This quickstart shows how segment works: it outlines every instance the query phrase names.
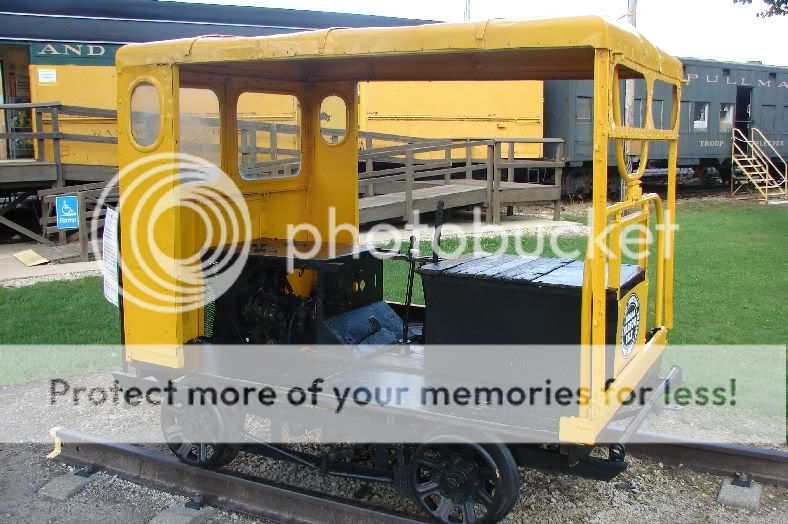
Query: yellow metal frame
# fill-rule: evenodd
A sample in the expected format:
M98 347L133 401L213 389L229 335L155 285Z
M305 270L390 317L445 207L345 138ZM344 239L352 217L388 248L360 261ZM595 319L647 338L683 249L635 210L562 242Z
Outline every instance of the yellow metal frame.
M594 16L521 22L507 21L363 29L335 29L259 38L206 37L126 46L117 53L120 168L141 157L127 136L128 86L142 75L154 78L163 86L162 139L155 152L178 152L178 86L212 84L222 93L222 167L239 183L254 218L252 236L284 237L287 223L309 222L324 234L328 229L327 209L335 208L337 223L357 226L358 83L368 81L441 80L524 80L585 79L594 80L593 231L586 260L582 293L581 382L590 389L590 403L580 407L578 416L561 419L560 438L568 442L592 443L620 405L615 391L636 385L662 354L673 321L673 232L679 106L682 74L681 64L635 32ZM659 227L656 258L655 297L656 326L652 336L621 367L612 386L605 390L607 371L605 360L606 293L609 286L618 289L621 259L621 233L628 224L648 224L652 206ZM243 88L293 93L301 100L303 120L301 174L287 179L245 181L238 176L235 100ZM154 353L128 352L129 359L176 367L183 365L183 343L200 335L201 326L197 312L156 313L124 302L124 332L127 344L159 344ZM652 194L643 195L640 180L647 163L649 144L653 140L669 142L667 202ZM340 95L348 105L347 138L340 144L327 144L319 137L319 107L323 96ZM633 128L621 125L619 78L644 78L646 86L645 127ZM200 244L187 216L174 212L160 233L173 254L187 254ZM674 86L672 128L655 129L651 110L654 81L662 81ZM626 183L625 201L608 206L607 196L609 140L613 140L620 171ZM623 144L627 139L642 142L640 168L635 174L624 171ZM125 192L127 181L120 180L120 196L123 206L144 214L146 203ZM132 239L124 215L120 221L123 258ZM637 262L648 271L648 248L641 247ZM307 293L311 282L308 273L300 285ZM140 261L125 261L138 268Z

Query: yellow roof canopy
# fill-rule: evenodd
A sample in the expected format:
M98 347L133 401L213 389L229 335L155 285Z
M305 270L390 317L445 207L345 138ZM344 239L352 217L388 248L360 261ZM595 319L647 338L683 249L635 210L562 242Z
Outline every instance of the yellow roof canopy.
M522 21L492 20L483 22L421 25L408 27L332 29L262 37L234 37L210 36L123 46L117 55L117 67L169 64L189 64L188 71L215 75L248 76L298 81L397 80L593 79L593 49L606 49L667 80L680 81L682 76L681 62L659 49L634 30L596 16ZM632 72L622 68L620 74L623 79Z

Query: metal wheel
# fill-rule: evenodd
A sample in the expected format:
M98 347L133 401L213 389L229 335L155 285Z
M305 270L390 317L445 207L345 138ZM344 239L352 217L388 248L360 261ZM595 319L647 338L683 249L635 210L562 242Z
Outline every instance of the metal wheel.
M160 418L162 431L167 445L180 461L191 465L201 467L220 467L228 464L238 455L238 447L231 444L214 442L210 439L199 439L207 441L193 442L195 435L205 436L206 434L227 435L223 430L226 422L217 409L205 405L199 409L189 409L181 403L177 402L171 405L162 402L161 416Z
M425 443L418 447L412 459L412 483L415 498L433 521L447 524L482 523L497 522L509 512L517 499L519 487L519 476L515 460L508 448L502 444L479 444L475 443L447 444Z

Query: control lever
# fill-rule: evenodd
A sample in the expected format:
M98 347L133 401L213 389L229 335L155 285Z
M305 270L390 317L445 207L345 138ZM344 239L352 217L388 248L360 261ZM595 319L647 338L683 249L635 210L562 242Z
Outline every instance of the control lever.
M414 252L415 236L411 235L409 241L408 249L406 255L409 265L408 279L406 293L405 309L403 323L403 330L402 343L409 343L409 322L410 310L412 302L413 292L413 286L415 275L416 258Z
M436 265L439 261L440 241L442 228L444 217L444 201L440 200L437 204L436 214L435 229L433 237L432 246L433 255L432 256L432 262Z

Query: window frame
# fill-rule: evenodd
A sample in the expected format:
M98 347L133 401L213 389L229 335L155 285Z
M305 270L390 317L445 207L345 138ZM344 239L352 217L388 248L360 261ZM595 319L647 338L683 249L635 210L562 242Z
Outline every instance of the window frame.
M731 133L735 125L735 119L736 107L735 103L727 102L720 102L720 116L718 126L719 133ZM730 117L729 127L723 129L722 126L723 122L722 113L722 109L725 105L729 107L729 119Z
M317 117L318 132L323 144L329 146L334 147L342 145L347 141L349 133L350 112L350 108L348 103L344 96L336 92L331 91L322 96L318 106ZM345 111L345 131L341 139L336 142L330 142L326 140L323 134L321 115L322 115L322 107L324 102L331 97L338 97L343 103Z
M126 129L131 143L138 151L145 152L152 152L159 148L164 138L165 133L164 104L163 89L161 83L153 76L146 75L135 78L129 87L128 93L129 93L127 113L128 116ZM155 140L150 145L144 145L139 143L133 131L133 99L136 89L143 85L150 85L155 89L158 102L158 132Z
M303 175L304 171L304 123L305 123L302 97L298 94L288 90L268 89L251 86L243 86L236 90L232 107L234 111L233 117L235 142L235 151L228 155L238 177L245 183L255 183L275 181L285 181L297 179ZM242 173L239 159L241 145L239 140L240 134L238 105L241 98L246 93L265 95L291 96L297 102L297 127L299 128L298 141L299 167L297 172L287 175L268 176L255 178L246 178Z
M200 89L212 92L216 99L218 104L219 132L219 164L216 166L223 169L226 162L225 155L225 135L224 130L227 123L227 116L225 112L224 93L214 85L193 83L182 83L177 86L178 100L178 149L179 153L183 153L182 146L183 145L181 124L182 112L183 108L181 94L181 89Z
M691 113L690 124L690 128L691 132L696 133L709 133L710 116L709 112L710 108L710 103L701 101L692 101L690 109ZM695 110L698 105L705 106L705 127L703 128L696 127L695 123L701 121L695 119Z
M576 121L582 121L584 122L593 120L593 97L589 96L576 96L576 104L575 113ZM588 117L581 117L580 112L580 101L582 100L588 102Z

